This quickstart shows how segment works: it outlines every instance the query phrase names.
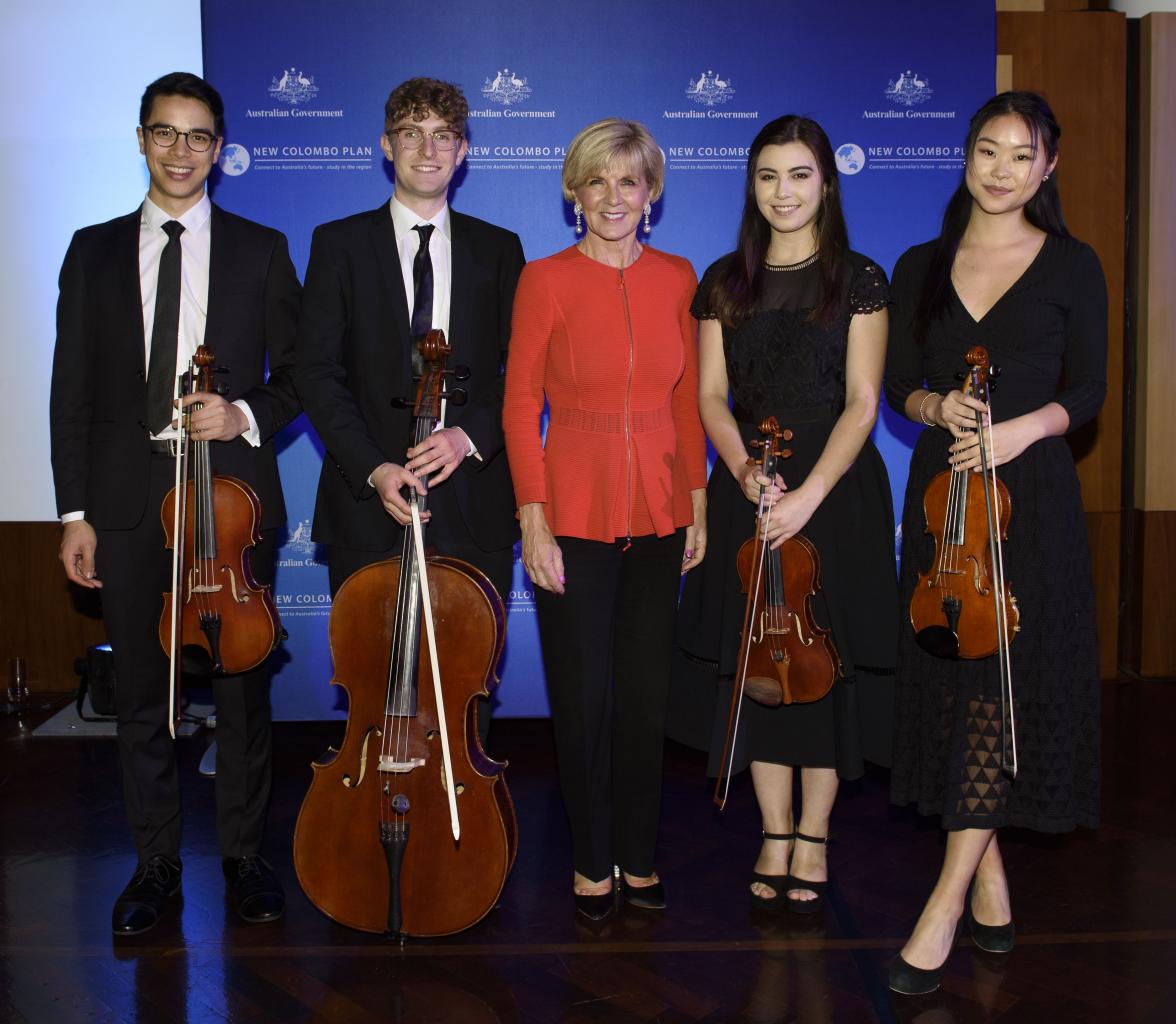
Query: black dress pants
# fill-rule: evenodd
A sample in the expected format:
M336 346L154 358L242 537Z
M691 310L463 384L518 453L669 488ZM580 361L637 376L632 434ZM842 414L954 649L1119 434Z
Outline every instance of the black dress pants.
M157 853L176 859L180 848L180 795L174 745L168 730L168 661L158 637L163 593L171 588L171 552L166 547L159 511L163 498L174 484L174 460L167 456L151 456L149 497L142 521L130 530L98 530L96 560L107 637L112 649L117 680L118 739L126 809L141 863ZM268 666L264 664L244 675L214 678L212 684L217 711L216 820L219 844L223 857L239 857L259 853L271 784L272 748ZM261 586L272 582L277 531L265 530L260 544L249 554L252 574Z
M566 580L563 596L536 588L536 606L562 793L571 826L575 870L594 882L611 876L613 864L640 878L652 875L660 813L666 709L685 533L681 528L671 535L636 537L626 552L624 539L612 543L557 537L563 556Z

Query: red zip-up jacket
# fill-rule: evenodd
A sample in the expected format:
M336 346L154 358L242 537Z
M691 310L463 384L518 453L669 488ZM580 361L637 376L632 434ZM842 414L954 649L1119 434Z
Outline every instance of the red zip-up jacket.
M690 490L706 487L705 439L697 404L698 375L697 326L689 311L697 280L688 260L646 247L635 262L621 271L587 257L574 246L525 266L515 295L505 388L503 426L517 506L542 501L552 534L608 542L625 537L668 534L694 521ZM545 446L540 437L540 416L546 399L550 414Z

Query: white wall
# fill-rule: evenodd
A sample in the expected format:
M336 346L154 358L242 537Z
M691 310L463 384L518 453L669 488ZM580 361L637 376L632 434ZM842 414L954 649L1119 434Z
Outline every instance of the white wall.
M0 260L0 482L0 520L44 520L56 518L49 460L47 412L58 270L73 230L133 210L146 191L146 178L134 131L143 87L156 77L173 70L202 71L200 0L109 0L104 5L78 0L7 0L0 8L0 93L4 98L4 113L0 121L0 221L4 226L4 252Z

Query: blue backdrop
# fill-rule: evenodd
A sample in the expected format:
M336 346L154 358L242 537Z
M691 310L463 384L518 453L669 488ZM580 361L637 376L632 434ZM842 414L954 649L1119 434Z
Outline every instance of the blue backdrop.
M298 270L304 269L314 225L377 205L389 196L393 179L378 146L389 89L408 77L426 75L458 83L470 102L469 155L454 181L454 208L518 231L530 259L564 248L574 240L570 210L561 198L559 171L566 145L583 125L610 114L640 120L654 133L668 160L665 195L655 208L652 245L689 257L698 272L734 245L747 147L762 123L787 112L807 114L822 123L836 148L852 245L889 269L904 249L935 234L944 203L960 177L967 117L993 92L995 12L991 0L808 3L786 0L773 5L669 0L600 0L586 7L510 0L414 4L351 0L326 7L316 0L249 3L203 0L204 68L226 101L227 139L213 185L217 203L286 232ZM276 597L289 635L273 687L274 713L279 718L321 718L341 715L326 642L329 599L326 570L308 537L322 447L303 418L277 440L291 532L279 555ZM525 716L547 714L530 585L518 564L509 600L508 637L496 714ZM898 504L905 486L911 429L884 410L876 432Z

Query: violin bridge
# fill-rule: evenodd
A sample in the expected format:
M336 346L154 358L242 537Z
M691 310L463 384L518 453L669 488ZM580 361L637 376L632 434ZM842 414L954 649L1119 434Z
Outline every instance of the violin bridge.
M388 755L380 756L377 766L377 771L401 774L406 774L420 767L424 767L426 763L425 758L412 758L403 761L399 761Z
M192 595L201 594L219 593L223 588L220 584L213 584L197 583L196 567L189 568L188 585L188 592L189 600Z

